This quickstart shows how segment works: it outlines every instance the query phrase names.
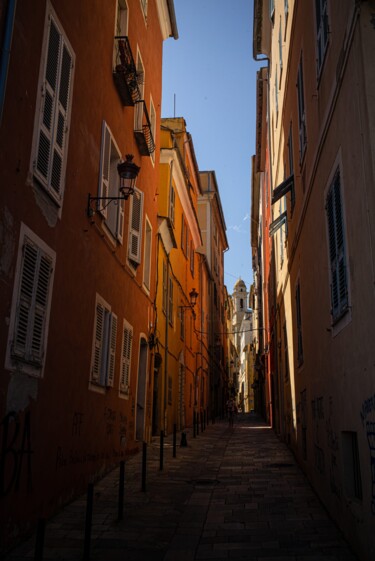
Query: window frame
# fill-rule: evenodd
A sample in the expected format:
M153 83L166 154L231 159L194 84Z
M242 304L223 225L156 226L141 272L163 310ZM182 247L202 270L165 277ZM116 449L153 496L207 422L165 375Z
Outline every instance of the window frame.
M317 74L319 80L326 56L327 51L329 42L329 30L328 7L328 0L315 0L315 15L316 37L316 48L317 56L316 60L317 66ZM323 46L321 39L325 37L325 42ZM320 21L318 23L318 16Z
M107 123L103 120L102 125L101 146L100 155L99 172L98 197L119 197L120 178L117 171L117 165L122 161L121 152ZM116 204L98 200L97 203L97 209L105 221L106 228L113 238L121 244L123 243L124 220L125 204L123 200L118 200Z
M114 381L116 361L117 334L118 318L112 311L110 305L105 301L103 297L96 293L92 350L90 370L89 388L99 391L105 391L114 385ZM100 319L100 314L104 315Z
M143 284L147 291L150 292L151 286L151 267L152 245L152 226L150 221L146 215L145 224L144 249L143 275Z
M21 223L16 268L14 280L7 346L5 364L5 369L11 371L18 371L34 377L40 378L44 377L44 370L47 352L47 348L55 267L56 267L56 253L48 245L23 223ZM38 307L40 317L43 306L37 302L37 284L40 277L34 277L31 300L28 310L27 342L24 356L21 355L21 351L15 352L13 348L17 330L17 326L21 305L23 278L24 258L25 254L24 247L29 244L37 249L37 257L40 264L42 258L46 256L51 265L49 272L48 285L46 289L46 293L43 317L43 324L40 328L40 322L36 325L36 311ZM30 335L38 328L43 331L40 337L40 359L30 360L33 344ZM28 326L31 322L34 326L32 331Z
M30 169L34 184L40 186L48 195L50 199L57 207L60 213L63 202L65 186L71 116L74 79L75 54L64 30L50 2L48 0L45 20L41 61L39 70L38 89L34 121L33 138L30 163ZM52 79L51 68L48 72L50 56L57 56L57 67L53 73L56 81L54 87L48 80L47 73ZM58 54L50 48L51 30L52 24L55 28L59 39ZM45 174L38 165L46 167ZM63 77L66 82L61 90ZM40 143L43 135L44 146ZM55 155L56 159L56 167L54 167ZM57 165L58 159L60 159L60 165ZM57 181L58 185L52 185Z
M350 311L350 295L347 242L346 237L344 205L343 199L342 176L341 165L336 165L333 173L328 183L328 187L325 198L328 258L330 287L331 315L332 325L336 324ZM330 209L329 197L332 197L332 209L333 213L331 222L329 217ZM337 285L337 305L335 305L334 286L335 282ZM344 269L344 279L342 275L342 269ZM331 247L334 240L335 248ZM341 243L339 244L338 240L341 236ZM341 294L343 289L346 294ZM337 201L337 193L340 197ZM341 287L341 281L345 283ZM338 216L338 209L340 216Z
M143 225L144 203L144 193L135 186L133 195L130 199L129 212L128 244L127 253L129 262L130 262L133 268L137 268L141 264L142 242ZM137 209L139 216L138 219L135 214L135 209L139 208L139 212ZM137 250L134 252L134 246L136 239ZM135 205L135 201L137 201L137 208ZM136 219L137 223L135 224Z
M131 369L131 365L133 345L134 332L133 327L126 319L123 319L122 335L121 352L121 360L119 382L119 389L120 395L125 397L129 397L130 391Z

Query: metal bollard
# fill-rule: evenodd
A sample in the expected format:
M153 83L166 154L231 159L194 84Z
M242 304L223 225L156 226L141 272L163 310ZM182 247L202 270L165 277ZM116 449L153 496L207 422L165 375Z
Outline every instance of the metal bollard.
M176 458L176 445L177 431L177 427L175 423L174 422L173 429L173 458Z
M125 471L125 462L121 460L120 464L119 483L118 505L118 520L122 520L123 518L124 495L124 491Z
M147 460L147 443L143 441L142 456L142 485L141 489L144 493L146 490L146 480Z
M39 518L37 526L36 539L34 557L34 561L42 561L43 559L44 542L45 530L45 519L41 518Z
M163 470L164 456L164 432L162 429L160 432L160 462L159 466L161 471Z
M94 486L93 482L88 484L87 493L86 514L85 523L84 546L83 557L83 561L89 561L90 556L91 534L92 525L93 503L93 498Z

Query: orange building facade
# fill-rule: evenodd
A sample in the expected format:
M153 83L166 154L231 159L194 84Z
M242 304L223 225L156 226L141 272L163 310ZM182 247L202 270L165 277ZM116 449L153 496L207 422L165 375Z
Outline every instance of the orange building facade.
M2 72L2 117L0 137L1 189L0 197L1 229L1 307L0 352L2 368L0 400L2 449L0 465L2 543L6 549L14 537L30 530L39 517L46 517L86 488L87 482L96 480L151 437L152 421L156 268L157 194L159 176L162 45L166 37L178 37L172 1L110 0L93 10L90 1L53 0L29 4L8 2L4 26L9 31L14 30L6 76ZM133 193L124 198L108 201L119 196L120 180L117 164L126 161L126 155L131 153L137 174Z

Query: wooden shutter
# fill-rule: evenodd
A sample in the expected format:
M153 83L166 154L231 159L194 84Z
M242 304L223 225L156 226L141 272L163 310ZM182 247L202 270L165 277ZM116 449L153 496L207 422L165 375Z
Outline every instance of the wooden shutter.
M100 378L101 367L102 361L102 352L104 329L104 316L105 310L103 305L98 301L96 306L95 327L94 355L93 361L92 372L91 380L95 382L98 382Z
M329 245L329 250L331 266L331 286L332 314L333 318L337 318L341 313L347 309L348 303L347 279L343 221L339 170L335 176L332 186L328 195L326 208L327 214Z
M13 354L37 365L41 365L44 353L45 325L52 268L52 259L28 239L26 239L23 249L23 255L18 304L17 306L13 347Z
M121 361L120 389L123 392L128 393L129 389L130 377L131 355L132 351L132 345L133 331L131 327L124 321Z
M42 104L40 118L36 160L35 175L57 202L61 202L64 178L64 159L66 155L67 136L70 110L71 88L73 64L72 55L55 21L50 16L46 65L42 87Z
M116 236L119 242L123 244L123 239L124 219L124 201L118 201L118 218L117 223Z
M129 245L128 255L130 260L134 262L139 264L141 260L141 248L142 226L143 204L143 193L136 188L132 197L131 216L130 222Z
M108 354L107 375L106 386L113 386L115 367L116 340L117 336L117 316L112 312L110 322L110 333Z
M109 130L105 122L103 120L102 131L101 153L100 166L99 191L99 197L108 197L109 195L110 162L111 140L111 135ZM105 219L107 216L107 209L105 205L99 201L98 204L98 209Z

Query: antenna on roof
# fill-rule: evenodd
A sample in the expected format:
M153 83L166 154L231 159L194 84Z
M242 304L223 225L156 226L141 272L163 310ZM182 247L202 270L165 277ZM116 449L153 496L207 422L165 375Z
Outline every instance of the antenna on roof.
M175 119L176 115L176 95L174 92L174 115L173 115Z

